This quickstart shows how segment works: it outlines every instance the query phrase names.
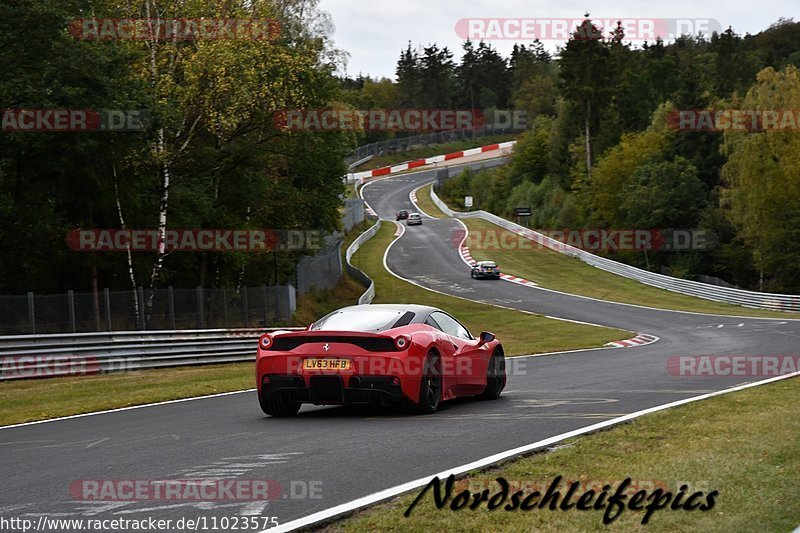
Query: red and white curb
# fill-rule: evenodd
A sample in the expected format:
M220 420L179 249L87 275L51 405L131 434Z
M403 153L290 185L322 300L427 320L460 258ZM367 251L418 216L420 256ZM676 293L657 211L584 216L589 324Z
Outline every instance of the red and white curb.
M539 287L536 283L526 279L506 274L501 273L500 278L506 281L524 286L533 287ZM459 249L460 256L465 263L472 268L477 262L471 255L468 247L462 244Z
M646 334L640 334L635 337L630 339L606 343L606 346L618 348L637 347L651 344L659 340L659 338L655 336Z
M428 158L415 160L397 165L378 168L367 171L355 173L349 176L351 181L356 180L363 184L366 179L376 177L388 175L416 168L470 156L478 155L482 153L508 149L512 148L517 141L510 141L502 143L498 143L443 155L433 156Z
M422 216L430 219L434 219L436 218L427 213L422 210L417 203L417 192L421 189L430 185L430 183L427 183L413 190L409 194L409 199L417 212Z

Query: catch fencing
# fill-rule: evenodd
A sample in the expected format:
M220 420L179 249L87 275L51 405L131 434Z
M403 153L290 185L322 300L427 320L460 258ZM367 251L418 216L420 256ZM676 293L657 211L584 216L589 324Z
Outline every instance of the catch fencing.
M242 287L235 289L221 288L213 289L198 287L191 289L168 288L151 290L139 287L135 290L104 290L96 292L69 292L55 295L42 295L31 292L21 296L13 295L0 297L0 335L24 334L71 333L102 331L159 330L259 327L288 323L296 307L296 291L292 285L278 286Z
M296 308L296 296L310 291L331 288L337 284L343 273L341 254L341 235L336 234L325 238L323 248L315 255L301 257L296 267L296 283L292 285L225 288L173 288L112 290L106 289L96 292L69 292L58 294L46 294L0 295L0 335L97 332L102 331L161 330L264 327L289 323ZM341 223L347 232L365 220L365 205L363 199L347 199L345 204Z
M313 290L322 290L331 288L337 284L342 275L343 271L341 256L342 239L337 235L326 238L324 248L313 256L303 256L299 261L296 268L297 278L297 290L299 294L305 294Z
M342 223L346 232L350 231L354 227L360 224L364 221L366 216L365 201L359 198L351 198L344 201L344 212L342 218Z
M691 280L676 278L644 270L593 254L571 246L482 210L465 213L452 211L431 188L431 198L438 208L449 216L457 218L476 218L483 219L559 253L579 259L585 263L598 268L648 285L675 292L714 301L754 308L781 311L800 312L800 296L769 293L763 293L728 287L711 285Z
M434 144L442 144L455 142L463 140L483 137L493 135L504 135L514 132L506 128L484 128L472 130L458 130L437 132L414 135L380 141L361 146L352 151L344 160L349 164L371 156L373 157L405 151Z

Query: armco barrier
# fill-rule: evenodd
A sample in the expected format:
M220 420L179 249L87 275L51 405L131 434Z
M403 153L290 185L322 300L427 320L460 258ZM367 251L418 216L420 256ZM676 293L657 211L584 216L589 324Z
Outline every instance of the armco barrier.
M465 213L453 211L441 200L431 188L431 198L440 210L449 216L457 218L481 218L550 249L571 257L575 257L592 266L648 285L675 292L714 301L754 308L781 311L800 311L800 296L755 292L706 284L695 281L682 279L651 272L592 254L566 244L482 210Z
M254 361L257 349L257 341L260 335L266 332L281 330L300 330L304 328L263 328L265 329L152 331L144 332L131 332L127 331L95 333L24 335L0 337L0 380L7 380L36 377L149 369L176 366Z
M447 154L434 156L427 158L410 161L392 166L383 167L362 172L348 174L346 177L346 182L351 183L355 182L362 183L369 178L384 176L393 174L425 166L476 155L483 153L504 150L511 150L517 141L509 141L501 143L489 145Z
M359 299L358 304L370 304L375 295L375 289L373 280L362 271L352 265L350 261L352 256L357 252L361 245L373 237L378 232L381 222L379 219L375 224L353 241L346 251L346 263L345 267L352 276L368 287L364 293Z

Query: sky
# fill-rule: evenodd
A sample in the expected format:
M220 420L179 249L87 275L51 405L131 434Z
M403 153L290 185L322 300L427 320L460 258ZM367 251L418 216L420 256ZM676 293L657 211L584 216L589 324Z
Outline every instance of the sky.
M330 14L335 28L333 38L336 46L350 54L346 70L352 77L361 74L394 79L394 72L399 53L411 42L413 48L434 43L448 47L459 59L463 40L456 31L457 21L464 19L487 19L472 23L474 29L499 32L510 39L488 41L506 57L514 44L530 43L530 38L515 40L519 19L528 19L529 31L535 31L563 20L579 19L588 11L593 19L638 19L632 27L641 28L642 37L647 36L648 24L655 20L656 28L676 28L678 18L685 21L683 28L719 27L726 30L729 25L739 34L758 33L782 17L800 19L800 4L795 0L769 1L671 0L667 1L615 0L598 3L570 0L550 1L526 0L321 0L319 7ZM562 42L557 33L543 43L552 52ZM494 19L513 19L498 26ZM644 40L636 40L632 43L639 46Z

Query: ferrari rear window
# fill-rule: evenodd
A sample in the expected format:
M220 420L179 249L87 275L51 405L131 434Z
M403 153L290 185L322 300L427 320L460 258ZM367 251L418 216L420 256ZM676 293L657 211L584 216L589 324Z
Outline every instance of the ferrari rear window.
M392 328L405 313L399 310L377 310L373 309L369 310L354 309L334 312L321 319L314 324L311 329L313 331L353 331L370 332L383 331Z

